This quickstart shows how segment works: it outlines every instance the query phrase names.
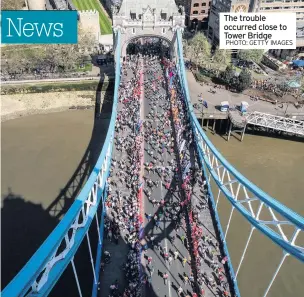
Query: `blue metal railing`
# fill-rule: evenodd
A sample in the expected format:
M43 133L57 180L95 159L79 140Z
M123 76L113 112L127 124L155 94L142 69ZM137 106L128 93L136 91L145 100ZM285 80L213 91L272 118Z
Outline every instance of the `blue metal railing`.
M118 94L121 77L121 69L120 52L121 54L120 45L120 31L117 32L116 49L115 57L116 59L115 80L114 97L113 106L113 110L115 105L115 112L117 116L117 114ZM97 254L95 264L96 278L99 279L100 269L100 265L102 254L102 248L104 229L104 227L105 207L103 207L102 214L101 213L100 234L101 242L102 243L98 244L97 250ZM93 281L92 297L96 297L98 292L98 282L99 284L98 280L96 285ZM108 184L105 189L104 198L103 204L104 203L107 197ZM116 120L116 115L115 117L115 122ZM109 176L109 171L108 174Z
M193 115L195 119L196 117L193 112L193 108L190 99L187 81L186 76L184 63L183 56L183 51L181 34L180 30L177 30L177 40L178 58L178 62L177 67L179 71L180 82L183 90L186 103L189 112L190 120L192 126L193 132L195 127L194 128ZM208 189L211 199L210 199L213 210L215 217L215 219L223 247L224 251L228 258L227 265L228 263L228 269L230 274L230 278L233 284L234 291L237 296L241 296L239 290L233 267L226 243L224 239L224 235L218 214L216 210L215 202L213 196L211 188L208 182ZM198 148L199 155L203 170L205 176L207 176L205 165L203 161L203 157L202 153Z
M202 140L204 144L218 161L229 173L233 175L234 179L252 193L268 207L274 210L286 219L292 225L300 230L304 231L304 218L295 212L276 200L260 189L241 174L219 153L203 131L194 113L190 98L184 64L183 57L182 41L181 32L177 29L177 43L178 49L179 67L181 82L186 99L186 103L189 111L189 115L193 130L197 132L200 139L195 134L198 146L198 150L203 160L204 170L208 169L218 186L229 201L250 223L283 249L286 252L294 256L299 260L304 261L304 255L303 248L295 246L270 228L263 222L255 219L242 204L235 200L232 194L223 184L213 167L200 144Z
M47 282L42 286L38 292L32 292L31 296L47 296L75 254L84 237L88 230L96 212L106 185L106 181L110 167L110 159L108 155L112 150L115 124L117 112L118 92L120 77L120 50L116 51L116 68L115 89L112 113L108 131L102 150L94 168L88 180L72 205L61 221L28 262L2 292L2 297L11 297L24 296L31 288L51 260L70 229L82 210L94 186L97 191L97 204L89 208L87 215L88 218L84 226L76 230L74 241L63 257L56 262L52 267L47 276ZM120 31L116 32L116 44L118 49L121 47L121 42ZM100 174L104 169L103 179L99 180Z

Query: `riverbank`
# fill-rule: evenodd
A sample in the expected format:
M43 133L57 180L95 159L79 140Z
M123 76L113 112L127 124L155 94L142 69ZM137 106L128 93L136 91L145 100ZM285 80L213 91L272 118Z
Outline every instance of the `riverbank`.
M1 97L1 122L30 115L41 114L63 111L70 109L87 109L94 108L95 106L96 91L74 91L72 92L59 92L37 93L25 94L3 95ZM101 102L103 102L105 92L100 92Z

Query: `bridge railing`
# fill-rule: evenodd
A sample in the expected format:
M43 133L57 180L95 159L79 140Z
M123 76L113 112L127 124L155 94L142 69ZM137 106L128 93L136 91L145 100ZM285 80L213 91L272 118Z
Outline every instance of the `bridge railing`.
M238 273L252 234L255 229L259 230L276 244L282 248L284 253L279 266L264 296L266 296L283 262L288 255L292 255L301 261L304 261L304 247L296 245L296 240L301 232L303 235L304 225L304 218L278 201L268 195L247 179L232 166L217 150L203 131L195 115L190 99L185 68L184 64L181 31L177 29L178 68L180 81L184 94L189 113L188 115L192 126L199 154L202 162L205 175L208 181L209 192L221 238L224 244L224 249L229 259L228 265L234 284L236 292L239 295L236 279ZM226 238L233 212L236 208L248 221L251 224L252 228L239 264L235 275L226 244ZM225 234L223 233L219 217L217 211L217 207L221 193L225 196L232 205L232 209L229 218ZM212 177L218 189L217 199L215 202L210 183ZM293 231L292 235L286 234L281 226L288 225L292 227ZM268 219L262 219L261 217L262 209L268 213ZM254 202L258 202L258 207L253 207Z
M289 118L282 116L274 115L255 111L250 113L246 116L246 118L247 124L251 124L263 127L277 130L281 131L298 135L303 135L304 137L304 121L296 120L298 119Z
M71 261L75 273L74 256L85 235L87 236L88 244L91 252L88 234L88 230L95 216L96 217L97 227L100 242L100 238L97 211L99 205L103 197L109 171L113 145L114 131L117 112L118 90L120 82L120 50L117 50L116 55L115 91L111 118L106 138L102 150L95 166L85 185L68 211L58 225L23 268L2 292L2 297L33 296L47 296ZM116 34L116 46L120 49L120 30ZM96 278L94 269L93 268L94 277Z

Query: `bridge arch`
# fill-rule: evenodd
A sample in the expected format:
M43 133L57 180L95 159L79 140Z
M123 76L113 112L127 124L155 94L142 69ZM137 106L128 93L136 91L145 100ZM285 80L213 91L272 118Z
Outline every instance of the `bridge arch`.
M174 42L169 40L167 37L155 34L156 35L150 34L142 34L140 35L132 36L123 43L121 49L121 57L125 57L127 53L127 49L130 44L135 41L142 38L158 38L167 43L170 49L170 56L172 56L173 52L173 50Z

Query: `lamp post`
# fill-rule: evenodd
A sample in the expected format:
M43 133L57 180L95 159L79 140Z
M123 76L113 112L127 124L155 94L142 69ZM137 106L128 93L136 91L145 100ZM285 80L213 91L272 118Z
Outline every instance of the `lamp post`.
M284 115L285 117L286 115L286 113L289 106L289 104L288 102L285 110Z

